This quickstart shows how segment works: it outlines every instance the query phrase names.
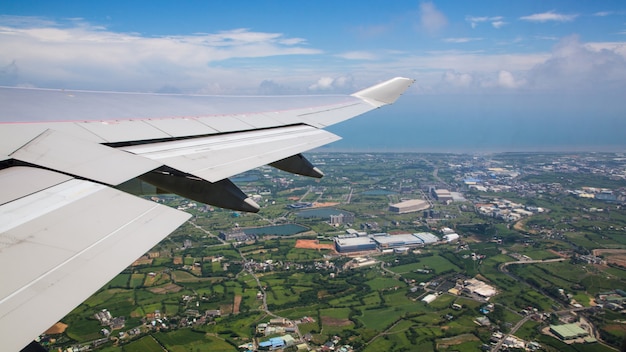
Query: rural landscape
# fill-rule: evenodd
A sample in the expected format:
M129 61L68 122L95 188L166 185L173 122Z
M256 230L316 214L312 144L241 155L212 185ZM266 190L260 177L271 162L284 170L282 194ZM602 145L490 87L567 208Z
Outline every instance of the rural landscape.
M145 197L192 213L193 218L139 259L40 337L40 343L55 351L254 351L258 350L375 351L476 351L484 350L617 351L626 339L626 156L614 153L504 153L500 154L334 153L311 153L308 158L327 174L319 180L296 176L268 167L257 168L232 180L262 207L258 214L241 213L200 204L175 196L154 193ZM402 203L411 200L421 200L420 209L403 209Z

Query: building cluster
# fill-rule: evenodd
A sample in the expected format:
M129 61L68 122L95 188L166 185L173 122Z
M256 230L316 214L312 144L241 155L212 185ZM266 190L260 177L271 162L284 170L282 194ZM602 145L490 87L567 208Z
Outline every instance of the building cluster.
M626 313L625 306L626 308L626 291L619 289L613 290L615 291L602 292L596 295L596 303L601 306L608 309L616 311L621 311L622 313Z
M266 323L261 323L256 326L256 331L257 335L265 336L280 335L264 339L259 339L258 344L258 350L277 350L287 348L294 345L299 350L308 350L308 346L304 343L300 343L290 334L297 333L297 323L306 322L313 322L314 320L305 316L303 319L295 322L282 318L274 318ZM249 350L254 350L253 346L248 346L244 346Z
M261 323L257 325L256 329L257 333L264 336L268 336L278 334L293 333L297 331L296 326L290 321L286 319L282 318L273 318L267 323Z
M490 340L491 344L495 344L502 341L502 347L506 350L518 350L533 351L542 350L542 346L538 342L532 341L526 341L518 337L513 335L509 335L505 336L502 332L498 331L492 333ZM486 348L490 348L493 346L486 345Z
M447 227L445 227L441 229L441 233L443 234L442 240L447 242L449 243L454 242L459 240L460 236L454 230Z
M339 236L335 238L335 249L340 253L361 252L378 250L382 251L390 249L400 252L406 251L411 248L424 246L430 244L434 244L440 241L439 237L431 233L421 232L420 233L391 235L386 233L380 233L363 236L351 235Z
M497 290L492 286L482 281L475 278L457 278L456 282L447 287L453 286L446 291L449 293L455 295L460 295L464 294L478 300L484 301L488 301L489 299L497 294ZM492 310L488 305L483 309L488 310Z
M358 268L375 265L379 262L374 259L370 258L356 257L358 258L354 258L351 262L346 263L346 268Z
M125 317L113 317L107 309L103 309L95 314L95 318L99 321L102 326L108 326L111 330L115 330L124 328L125 322Z
M267 272L282 269L286 270L307 271L317 271L324 270L331 271L336 269L334 262L328 260L322 261L316 261L303 263L299 262L285 261L275 261L270 259L262 261L257 261L253 259L244 261L243 266L246 271L260 272Z
M526 206L522 204L503 199L496 198L488 202L484 202L476 203L475 206L477 212L482 215L496 218L508 221L517 221L525 217L529 217L536 213L541 213L547 211L543 208Z
M463 165L458 165L459 174L456 179L463 182L466 187L482 192L514 192L520 196L527 197L532 197L542 194L571 194L583 198L591 198L607 202L626 203L626 188L615 189L588 187L572 190L567 190L567 179L564 183L554 182L529 182L518 176L523 173L510 167L494 166L499 162L492 160L483 160L482 165L478 165L476 159ZM615 180L626 179L626 170L623 165L624 158L615 158L599 164L596 156L580 157L580 155L562 155L550 161L543 160L534 164L530 163L524 165L523 175L543 174L547 172L572 173L595 175L601 175Z
M595 199L608 202L620 202L622 203L626 201L626 192L613 191L613 190L605 188L583 187L579 189L570 192L580 198L584 198Z
M257 236L253 234L247 234L242 230L237 229L237 230L230 231L224 232L220 232L218 236L222 240L226 241L243 242L256 240Z
M341 213L339 214L334 214L330 215L330 218L329 223L334 226L345 224L350 224L354 223L355 219L355 218L354 214L350 213Z
M471 295L477 295L484 299L488 299L493 296L497 294L497 290L492 286L484 282L474 278L471 278L464 281L460 287L462 288L462 292L465 292Z

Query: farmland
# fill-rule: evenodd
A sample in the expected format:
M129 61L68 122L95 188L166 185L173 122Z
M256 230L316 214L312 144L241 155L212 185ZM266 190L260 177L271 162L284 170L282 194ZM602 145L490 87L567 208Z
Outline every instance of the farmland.
M594 309L599 294L626 287L626 270L620 264L626 245L626 212L620 205L577 197L554 184L560 182L577 187L592 179L580 176L564 182L561 175L541 174L543 166L520 168L522 176L495 178L496 186L522 184L517 193L512 185L504 191L480 191L462 184L463 168L448 166L476 163L470 170L480 169L489 162L455 155L384 154L370 155L316 156L334 173L318 182L298 177L284 182L284 174L266 168L256 172L271 177L258 177L246 187L272 194L259 214L246 214L200 206L188 209L195 217L130 266L62 320L69 326L57 346L80 346L103 338L103 327L93 315L106 308L114 317L125 317L125 324L98 348L104 351L198 350L235 351L240 344L257 343L267 337L257 331L258 325L279 317L298 325L292 335L314 348L335 339L357 351L404 351L418 348L425 351L478 351L497 330L505 334L530 315L516 332L520 338L541 343L548 351L563 348L561 341L541 333L541 329L566 317L574 308L596 327L599 341L586 347L565 345L574 350L604 350L607 345L617 346L626 334L619 311ZM450 228L460 235L459 242L427 244L397 252L376 251L349 256L337 252L332 239L350 229L371 233L408 233L431 232L442 238L442 228ZM305 201L325 203L354 216L354 223L331 225L326 218L304 217L286 207L306 195ZM476 212L475 204L495 203L504 206L502 199L548 209L516 222ZM272 228L267 225L297 223L311 231L293 234L263 234L244 242L224 242L218 234L253 227ZM410 198L428 197L433 204L433 213L394 214L388 211L388 202L400 200L400 196ZM426 194L430 185L453 188L470 200L440 203ZM464 282L472 278L494 287L497 293L488 299L463 291ZM495 156L488 161L513 165L529 162L521 156ZM163 201L172 206L187 204L184 199L163 196ZM361 267L354 266L356 256L362 256L375 264ZM605 187L626 187L625 182L614 178ZM367 165L380 164L383 160L390 169L373 169ZM433 177L433 165L437 165L442 184ZM487 317L490 324L475 323L480 317ZM436 297L428 303L422 301L428 294Z

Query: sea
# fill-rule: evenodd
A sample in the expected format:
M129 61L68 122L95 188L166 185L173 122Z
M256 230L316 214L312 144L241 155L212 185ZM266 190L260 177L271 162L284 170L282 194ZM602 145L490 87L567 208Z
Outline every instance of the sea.
M552 94L532 94L511 96L504 95L460 95L456 96L426 95L400 97L396 103L329 127L329 131L338 135L344 139L318 149L318 151L364 152L428 152L461 153L522 152L626 152L626 101L623 97L608 95L594 98L578 94L563 96Z

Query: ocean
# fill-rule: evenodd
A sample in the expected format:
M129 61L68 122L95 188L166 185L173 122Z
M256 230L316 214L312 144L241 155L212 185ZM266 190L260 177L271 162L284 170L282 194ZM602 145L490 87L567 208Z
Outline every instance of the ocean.
M491 95L423 95L403 96L394 104L330 127L329 131L339 135L344 139L319 149L325 151L382 152L438 152L469 153L535 151L595 151L626 152L626 99L609 95L591 97L583 94L560 95L554 94L519 94L515 95L495 94Z

